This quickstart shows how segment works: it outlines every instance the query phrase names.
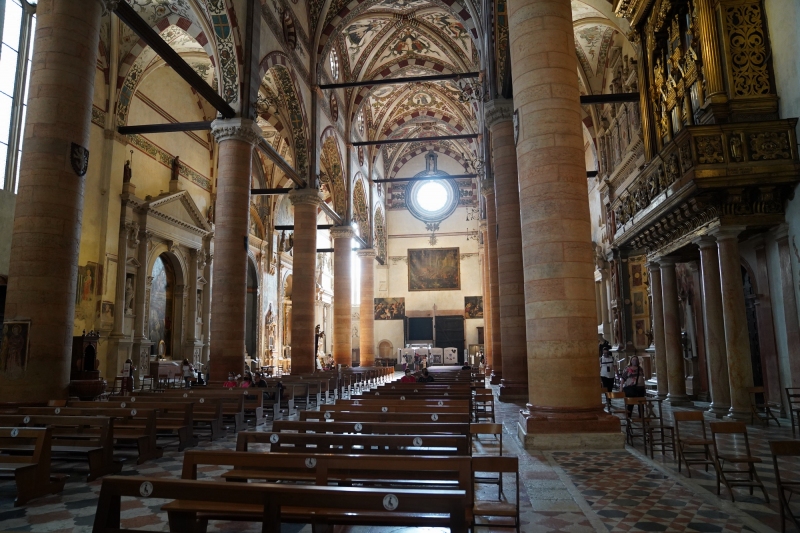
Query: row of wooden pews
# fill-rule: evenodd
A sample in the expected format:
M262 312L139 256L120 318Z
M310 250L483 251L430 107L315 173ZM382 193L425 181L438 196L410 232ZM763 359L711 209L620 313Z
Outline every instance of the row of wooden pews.
M463 532L488 517L507 521L507 526L519 531L519 483L517 457L502 456L502 440L498 455L474 454L472 441L476 434L503 432L496 424L472 424L474 390L482 389L467 372L441 373L441 382L433 384L402 384L384 379L382 383L364 383L358 388L347 390L349 399L321 405L317 411L302 410L298 421L274 420L271 431L239 431L236 451L185 451L181 479L104 477L94 527L96 533L121 530L121 497L172 499L161 508L168 513L171 532L205 532L209 521L262 522L262 531L279 531L281 523L313 524L315 532L333 531L334 526L449 527L452 532ZM479 498L475 483L497 484L498 498ZM515 475L515 496L503 482L503 474ZM198 472L224 471L217 479L198 479Z

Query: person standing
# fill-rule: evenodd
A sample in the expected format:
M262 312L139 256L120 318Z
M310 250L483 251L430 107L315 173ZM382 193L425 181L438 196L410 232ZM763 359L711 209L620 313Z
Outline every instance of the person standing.
M612 392L614 384L615 368L615 361L609 350L607 348L602 351L600 358L600 370L601 380L604 388L606 388L608 392Z
M622 371L623 388L626 398L633 397L645 397L645 387L644 374L641 368L638 356L631 357L629 365ZM633 405L628 405L628 411L632 412Z
M186 358L182 361L182 372L185 383L186 388L189 388L194 378L194 370L192 366Z

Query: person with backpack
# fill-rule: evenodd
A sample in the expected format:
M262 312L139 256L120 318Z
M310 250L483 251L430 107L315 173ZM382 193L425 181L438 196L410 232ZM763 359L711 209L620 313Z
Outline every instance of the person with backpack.
M644 373L640 365L638 356L631 357L629 365L622 371L621 377L623 381L623 391L626 397L645 397L645 386ZM629 413L632 412L633 406L629 404L628 409Z
M600 358L600 374L603 387L607 389L608 392L612 392L614 384L615 370L615 361L609 350L607 348L602 351Z

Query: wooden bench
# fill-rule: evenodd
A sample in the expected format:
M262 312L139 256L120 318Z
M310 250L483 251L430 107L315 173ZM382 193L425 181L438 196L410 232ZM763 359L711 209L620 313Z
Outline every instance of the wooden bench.
M435 434L471 436L470 424L440 423L431 422L423 424L415 423L348 422L276 421L272 427L272 432L324 433L344 434L349 433L396 435L415 435L424 434L431 435Z
M248 396L248 389L232 389L209 387L194 387L189 389L171 389L162 391L140 393L134 396L141 401L147 398L155 398L162 401L165 396L198 402L199 399L219 401L222 403L222 421L219 429L230 427L234 432L247 429L247 424L245 418L245 402ZM210 412L210 408L203 405L196 405L194 409L194 417L195 421L207 419L216 414ZM263 413L255 413L256 418L260 415L263 420ZM257 395L253 395L254 402Z
M435 526L450 525L453 531L466 531L467 517L465 510L468 494L463 490L432 490L310 486L260 483L230 483L138 477L111 477L103 480L92 533L106 533L135 530L120 528L121 497L169 499L177 500L163 507L169 511L171 531L205 533L208 520L240 520L261 522L263 533L280 533L280 522L311 523L315 532L322 533L333 532L332 525L411 526Z
M102 476L121 472L123 462L114 460L113 453L113 418L94 416L0 415L0 427L37 427L50 426L50 444L51 459L66 458L73 460L78 456L87 459L89 469L87 481L92 481ZM35 446L31 445L29 449L33 451Z
M197 446L198 440L194 433L193 414L194 402L171 400L162 397L159 401L101 402L68 401L68 407L76 407L80 408L97 406L99 403L107 405L108 407L131 408L135 405L148 409L156 410L156 429L159 437L177 437L178 451L182 451L188 447Z
M441 413L469 413L470 409L469 407L441 405L441 406L428 404L415 406L407 402L398 403L394 405L390 402L346 405L337 404L320 406L320 412L376 412L380 413L403 412L426 412L430 413L434 412Z
M152 409L136 408L111 408L103 406L104 402L96 402L98 407L77 408L63 407L59 408L51 407L19 408L19 414L62 416L102 416L114 419L114 439L116 448L126 448L132 444L136 445L138 453L137 463L141 464L151 459L156 459L163 456L163 449L157 446L156 419L156 411Z
M313 420L330 420L348 422L400 422L424 424L430 422L455 423L471 423L471 415L467 413L431 412L426 413L410 412L378 412L328 411L324 412L316 411L301 411L299 415L300 421Z
M66 475L51 476L50 472L51 456L51 428L22 428L0 427L0 479L14 479L17 487L17 496L15 500L15 506L21 506L38 497L61 492L67 479ZM10 452L14 455L5 455Z
M110 401L121 401L129 406L137 403L141 405L152 402L160 402L169 401L177 403L193 403L192 421L195 434L200 433L205 433L211 441L221 438L225 436L225 430L223 418L223 407L228 400L235 404L239 418L243 422L243 398L238 395L229 399L217 397L213 395L197 394L189 394L188 390L173 389L173 393L167 392L163 394L144 394L136 396L116 398ZM174 395L176 390L180 395Z
M347 400L339 400L333 405L338 406L360 407L367 406L383 406L404 407L408 409L420 410L424 410L428 408L440 408L442 407L469 410L471 405L471 401L467 399L458 400L446 398L436 399L417 399L410 397L400 396L398 397L387 397L373 398L357 397Z
M462 435L428 435L424 434L406 435L336 434L324 433L284 433L247 431L237 434L237 451L247 451L250 444L269 444L271 452L297 452L306 451L312 453L422 455L470 455L471 447L470 439Z

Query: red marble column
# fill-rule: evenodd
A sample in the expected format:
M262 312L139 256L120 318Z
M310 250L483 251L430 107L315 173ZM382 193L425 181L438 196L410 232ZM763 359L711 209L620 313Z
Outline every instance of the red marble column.
M720 418L728 414L730 407L730 393L727 358L725 343L725 334L720 283L719 264L716 242L713 237L705 236L693 241L699 246L701 259L705 344L708 363L709 382L712 401L708 411L712 415Z
M486 104L485 119L491 133L492 169L494 180L497 227L497 259L500 335L502 350L502 378L498 396L502 399L528 398L527 352L525 324L525 304L520 213L519 186L512 120L513 104L510 100L495 100Z
M216 191L214 252L216 258L213 272L210 335L210 382L225 382L229 373L242 374L244 370L245 352L247 270L247 242L249 230L250 198L250 183L252 172L252 159L253 145L260 139L261 131L254 121L239 118L224 120L220 119L212 122L212 132L219 147L218 174Z
M100 164L98 153L89 160L89 139L102 6L99 1L39 0L33 49L30 86L12 240L5 312L5 321L30 321L30 330L12 326L13 344L28 347L12 360L0 361L0 401L16 401L43 402L67 397L69 380L85 178L87 163Z
M317 216L321 198L317 189L308 188L292 190L288 195L294 207L293 285L292 294L291 339L291 370L292 374L311 373L315 372L315 334L316 252Z
M333 297L333 356L336 364L352 366L352 293L351 262L353 230L351 226L337 226L331 229L331 236L334 248Z
M485 180L482 184L482 192L486 200L487 232L487 243L485 256L487 259L489 279L489 287L491 307L490 322L491 320L492 368L490 382L495 385L500 384L502 377L502 350L500 316L499 279L497 255L497 226L495 197L493 180Z
M519 436L532 449L623 447L624 440L619 419L603 412L599 390L596 306L594 284L595 255L592 243L581 118L580 95L570 0L508 0L511 61L518 140L516 148L520 188L520 201L525 291L529 388L529 403L519 418Z
M361 249L357 252L361 262L360 312L359 316L360 342L360 365L364 367L374 366L375 360L374 317L374 269L376 253L374 249Z
M677 282L675 269L676 261L668 258L659 260L661 271L662 293L666 362L668 375L668 385L669 389L667 398L672 405L684 405L690 402L686 394L683 352L681 341L681 332L679 320L679 308Z

